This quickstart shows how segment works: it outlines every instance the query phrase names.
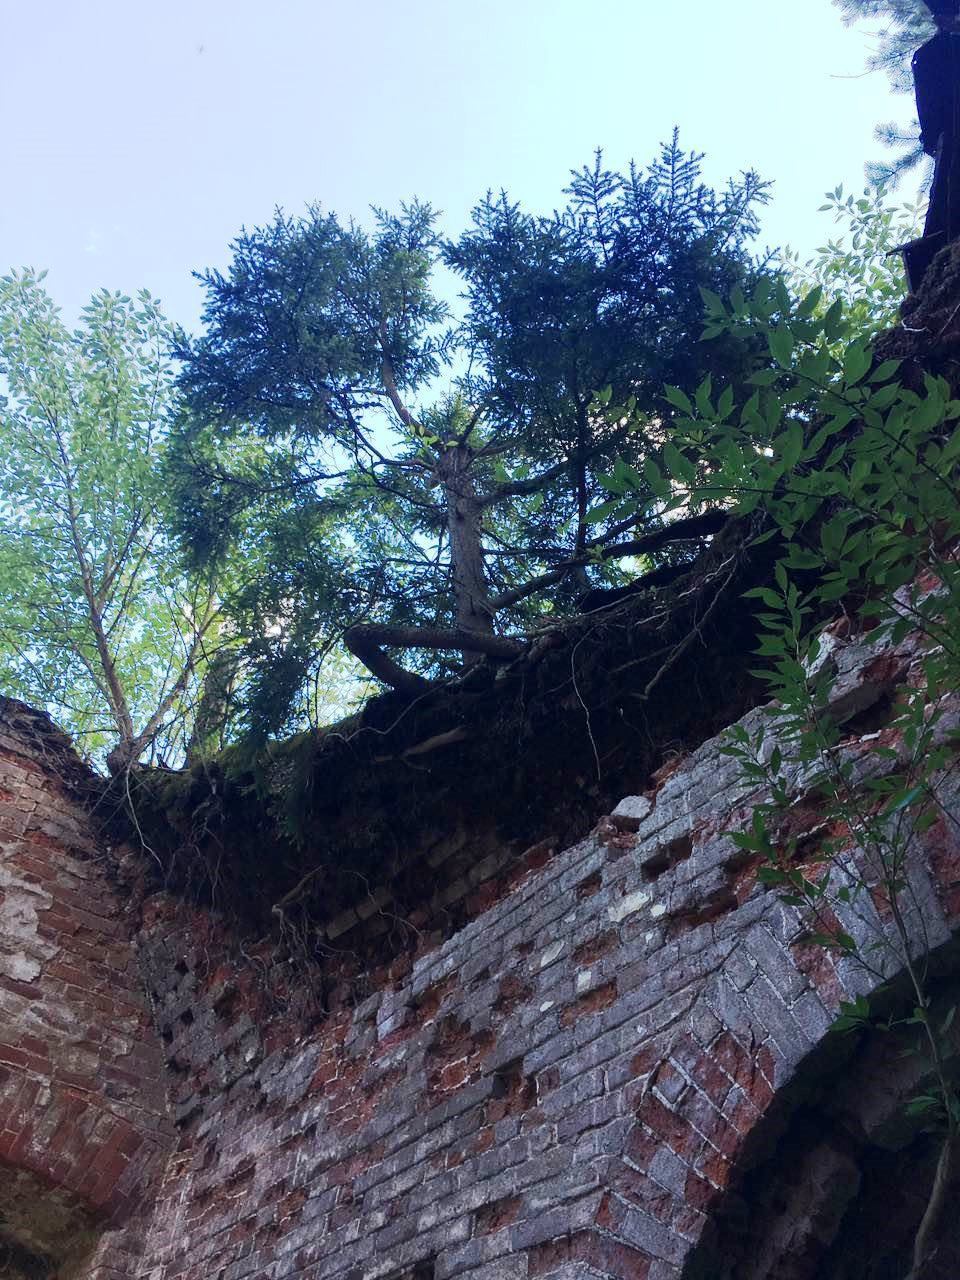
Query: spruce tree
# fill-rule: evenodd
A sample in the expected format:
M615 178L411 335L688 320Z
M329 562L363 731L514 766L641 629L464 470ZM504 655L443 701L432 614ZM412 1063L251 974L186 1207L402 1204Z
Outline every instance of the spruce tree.
M712 367L735 378L722 346L701 342L703 289L725 293L756 273L748 248L767 186L750 172L716 192L701 181L700 156L683 151L675 138L646 170L609 171L600 158L574 175L562 207L548 216L529 213L503 193L483 198L462 236L443 242L431 207L415 200L395 214L377 211L370 231L315 208L240 235L227 272L206 272L205 333L194 343L181 339L182 387L191 411L175 448L181 531L198 560L209 562L247 542L264 572L251 574L237 595L237 629L263 657L257 705L282 719L317 650L342 631L346 645L382 682L415 693L431 678L470 668L480 657L509 662L544 611L569 612L592 585L623 581L622 561L715 529L716 517L692 514L669 530L643 464L664 447L664 382L693 390ZM609 520L602 479L619 460L621 481L645 492L644 511L625 526ZM454 323L432 280L441 263L461 282L462 318ZM650 425L645 432L602 411L607 403L631 403Z

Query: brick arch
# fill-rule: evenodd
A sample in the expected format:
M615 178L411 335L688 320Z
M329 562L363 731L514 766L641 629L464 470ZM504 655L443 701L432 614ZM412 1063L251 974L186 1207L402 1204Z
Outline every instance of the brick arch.
M805 943L795 915L767 895L759 918L748 924L736 909L727 920L732 944L718 971L708 977L683 1023L664 1046L652 1044L637 1057L639 1101L597 1225L640 1248L640 1275L658 1280L825 1280L841 1259L897 1256L903 1262L924 1208L937 1153L937 1143L922 1134L923 1120L908 1119L904 1105L923 1083L919 1059L901 1057L907 1034L874 1033L854 1039L831 1030L841 1000L866 994L879 1014L907 1015L916 1003L903 966L889 955L882 974L870 975L853 960L835 958ZM915 842L908 871L914 906L910 919L913 955L928 958L941 1015L960 1000L960 925L954 871L960 864L960 842L948 823L939 823L928 840ZM960 1275L960 1226L942 1242L937 1278ZM844 921L847 928L891 932L880 897L866 908L869 921ZM837 1274L886 1278L888 1271L865 1268ZM960 1067L960 1032L953 1028L952 1065Z
M48 1259L50 1267L93 1247L98 1234L117 1231L132 1221L159 1175L169 1146L161 1055L139 980L130 924L107 862L97 846L83 807L91 782L66 741L45 717L11 700L0 700L0 1237L10 1257Z
M926 1206L939 1152L939 1138L925 1131L925 1117L910 1114L908 1102L930 1086L931 1075L923 1057L910 1051L917 1043L917 1030L904 1025L891 1031L874 1030L853 1036L828 1035L804 1060L737 1146L726 1191L711 1198L706 1228L681 1269L684 1280L825 1280L840 1274L847 1280L885 1280L909 1271L913 1239ZM960 949L955 938L933 953L932 1012L939 1020L960 1001ZM930 1280L950 1280L960 1273L960 1222L948 1212L938 1237L936 1257L928 1272ZM872 993L874 1008L898 1021L911 1013L915 998L900 974ZM948 1069L955 1073L960 1067L960 1031L952 1025L945 1044Z
M737 931L737 911L729 917L732 945L719 971L707 979L688 1014L666 1042L646 1045L633 1061L637 1069L635 1118L612 1170L595 1226L600 1236L579 1246L584 1260L602 1254L604 1236L635 1254L608 1274L658 1280L828 1280L830 1266L870 1254L903 1261L922 1214L937 1155L936 1142L921 1134L923 1120L909 1120L904 1105L923 1083L918 1060L902 1058L905 1036L876 1032L854 1040L830 1029L840 1001L865 994L882 1014L906 1015L916 1003L902 967L890 959L883 975L871 977L852 961L835 959L803 943L795 916L768 897L761 917ZM916 845L908 875L923 912L912 915L914 955L928 954L941 1016L960 1001L960 915L956 911L953 881L942 877L945 843L942 829L924 846ZM941 1243L936 1280L960 1275L960 1228ZM887 1277L887 1270L839 1270L845 1277ZM960 1030L952 1029L952 1066L960 1067ZM875 910L872 925L883 928L883 916ZM952 834L953 857L960 855L960 844ZM941 945L926 953L929 938Z
M842 1079L832 1066L851 1045L831 1029L841 1001L865 995L880 1003L910 1002L902 964L892 953L869 955L879 974L807 944L798 914L755 885L755 869L743 863L725 835L748 820L752 801L718 753L716 741L705 744L668 779L655 796L624 802L605 840L640 862L643 912L667 922L666 937L652 929L644 935L660 952L617 977L618 987L634 986L639 976L671 994L646 1021L649 1037L632 1060L631 1125L609 1168L601 1208L569 1255L594 1267L625 1249L607 1275L663 1280L825 1280L826 1271L785 1271L783 1262L798 1241L770 1222L740 1233L749 1254L766 1248L768 1268L726 1272L720 1264L733 1236L717 1224L747 1213L762 1190L808 1212L811 1242L821 1235L837 1244L842 1221L829 1222L830 1196L815 1204L818 1153L836 1181L855 1174L857 1149L876 1184L871 1194L880 1202L897 1181L885 1188L871 1142L852 1136L841 1153L810 1143L805 1174L798 1175L779 1140L796 1146L805 1119L829 1134L830 1110L811 1103ZM940 796L945 814L910 850L907 920L912 953L926 956L960 992L960 823L960 787L948 770ZM902 1069L874 1060L891 1038L870 1041L845 1087L848 1131L867 1126L868 1081L880 1111L871 1121L875 1132L900 1121L909 1086ZM882 703L911 665L908 652L884 657L881 680L877 652L866 645L851 645L835 692L837 717L844 719ZM841 922L865 950L881 935L896 937L882 892L862 897ZM869 769L873 724L849 733L846 749ZM921 1141L902 1147L918 1179L931 1176L930 1152ZM817 800L805 801L800 778L793 822L817 826ZM919 1196L898 1226L900 1240L908 1238L924 1207ZM945 1245L945 1277L960 1273ZM945 709L944 733L957 722L956 707ZM867 1211L851 1190L852 1213ZM684 981L668 980L677 965ZM744 722L755 729L758 712Z

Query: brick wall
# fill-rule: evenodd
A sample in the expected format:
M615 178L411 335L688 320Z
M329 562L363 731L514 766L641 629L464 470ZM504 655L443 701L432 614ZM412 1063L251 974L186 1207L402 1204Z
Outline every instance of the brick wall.
M111 862L95 844L80 801L85 777L66 742L42 716L4 699L0 703L0 1253L45 1271L86 1259L88 1276L134 1275L107 1262L111 1250L100 1241L130 1227L151 1185L158 1180L169 1145L162 1058L132 946L132 921L111 881Z
M647 795L630 798L585 841L527 872L502 899L353 1009L340 1009L302 1036L269 1003L257 970L271 970L281 953L239 957L221 921L158 900L141 942L174 1077L173 1101L183 1136L160 1198L143 1272L156 1280L421 1277L503 1280L592 1274L666 1280L694 1267L710 1214L747 1161L750 1141L826 1035L840 1000L877 985L853 964L802 946L797 917L763 889L726 832L741 826L750 808L735 766L712 741L653 781ZM953 833L939 827L911 867L912 887L934 947L954 929L960 849ZM852 718L879 704L910 666L909 646L891 657L852 643L841 654L844 673L836 692L839 715ZM882 767L853 719L848 749L869 769ZM889 924L870 903L867 919L843 922L856 935ZM796 822L817 826L817 807L799 805Z
M795 1280L813 1280L838 1228L827 1209L855 1202L861 1178L854 1143L889 1131L907 1081L876 1094L877 1059L842 1060L846 1095L831 1074L837 1041L827 1034L840 1000L896 981L898 965L887 956L877 976L805 945L797 915L756 882L756 868L731 841L754 801L716 740L660 771L643 795L630 797L583 842L524 870L457 933L375 976L368 999L310 1016L324 1000L322 964L311 1001L280 940L244 941L224 919L159 893L139 902L138 948L167 1064L170 1116L179 1136L161 1184L150 1191L152 1219L147 1237L126 1246L141 1259L114 1273L152 1280L322 1280L522 1280L600 1276L639 1280L715 1275L710 1241L724 1238L715 1215L755 1177L771 1182L795 1165L775 1158L795 1112L813 1136L796 1165L808 1174L772 1198L795 1207L789 1234L773 1208L747 1232L750 1256L775 1262L729 1274L786 1277L780 1261L789 1256ZM846 750L866 773L890 766L873 752L877 715L916 657L908 642L891 654L851 641L838 650L837 715L850 722ZM960 908L960 843L947 817L916 846L910 866L911 927L946 957ZM865 942L891 928L880 900L865 900L842 924ZM813 1082L826 1080L848 1119L813 1120ZM812 797L794 806L796 832L815 838L820 816Z

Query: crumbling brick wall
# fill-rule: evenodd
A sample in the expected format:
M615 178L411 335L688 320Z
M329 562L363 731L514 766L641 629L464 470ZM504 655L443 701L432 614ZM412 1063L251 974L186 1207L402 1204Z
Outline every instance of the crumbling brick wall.
M55 1270L84 1263L87 1275L135 1275L134 1269L118 1270L119 1231L130 1226L149 1188L158 1181L171 1136L166 1116L163 1062L132 944L132 920L111 880L112 862L95 842L78 793L86 781L68 743L40 714L4 699L0 703L0 1263L7 1257L5 1274L18 1275L27 1265Z
M663 770L576 846L533 866L457 933L378 977L368 998L321 1013L322 981L312 1025L289 996L307 979L275 941L253 946L216 914L158 892L139 903L138 950L167 1063L170 1115L180 1135L156 1196L138 1271L117 1271L154 1280L388 1278L502 1280L599 1275L634 1280L716 1275L707 1252L717 1212L762 1164L790 1109L818 1071L839 1001L896 980L895 965L872 979L853 961L807 947L797 914L757 883L756 869L729 837L747 821L753 801L735 764L714 740ZM798 1207L789 1238L772 1208L757 1224L756 1258L789 1249L798 1280L812 1280L833 1226L817 1179L846 1188L844 1206L856 1199L859 1175L849 1135L839 1144L821 1131L799 1164L809 1176L781 1199ZM892 654L855 642L841 645L834 711L849 724L847 750L868 770L885 766L872 754L877 716L915 658L909 642ZM918 842L909 870L918 944L947 949L959 919L960 851L955 826L943 821ZM886 1122L864 1115L854 1068L847 1064L849 1128L878 1133ZM842 924L859 939L891 927L879 900ZM820 816L798 777L794 822L814 840Z
M692 1265L711 1213L737 1173L752 1135L826 1035L840 1002L875 985L854 962L804 946L796 915L756 883L756 869L729 839L751 810L739 769L713 741L664 770L645 795L629 798L589 839L531 871L504 898L354 1008L335 1011L304 1037L256 997L255 966L233 959L221 923L161 902L141 939L175 1080L174 1098L183 1138L162 1192L143 1274L187 1280L210 1276L339 1277L421 1276L502 1280L573 1273L667 1280ZM858 730L857 720L906 676L911 654L884 655L852 643L844 648L835 707L852 724L847 749L870 764L874 733ZM911 865L912 889L934 947L946 942L955 925L959 849L953 833L942 829ZM817 806L799 806L796 821L816 827ZM860 937L865 925L852 917L844 925ZM889 927L876 910L870 926Z

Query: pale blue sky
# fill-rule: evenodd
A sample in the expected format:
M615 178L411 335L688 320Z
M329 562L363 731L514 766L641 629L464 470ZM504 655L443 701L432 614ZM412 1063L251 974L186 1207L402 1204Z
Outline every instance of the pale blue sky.
M883 77L860 75L868 46L864 32L845 29L831 0L482 0L192 0L32 0L0 0L5 62L0 94L7 186L0 208L0 270L25 264L49 268L49 289L71 319L95 287L152 289L174 319L194 328L201 295L189 271L226 262L228 242L240 227L267 220L278 203L293 213L313 199L347 217L417 194L443 209L445 230L457 231L486 187L503 187L530 207L548 209L558 200L568 172L602 144L612 165L648 160L676 123L686 144L707 152L711 179L751 166L776 182L763 239L813 249L829 226L815 211L827 186L863 187L863 160L878 153L871 132L878 119L909 115L909 101L891 96Z

